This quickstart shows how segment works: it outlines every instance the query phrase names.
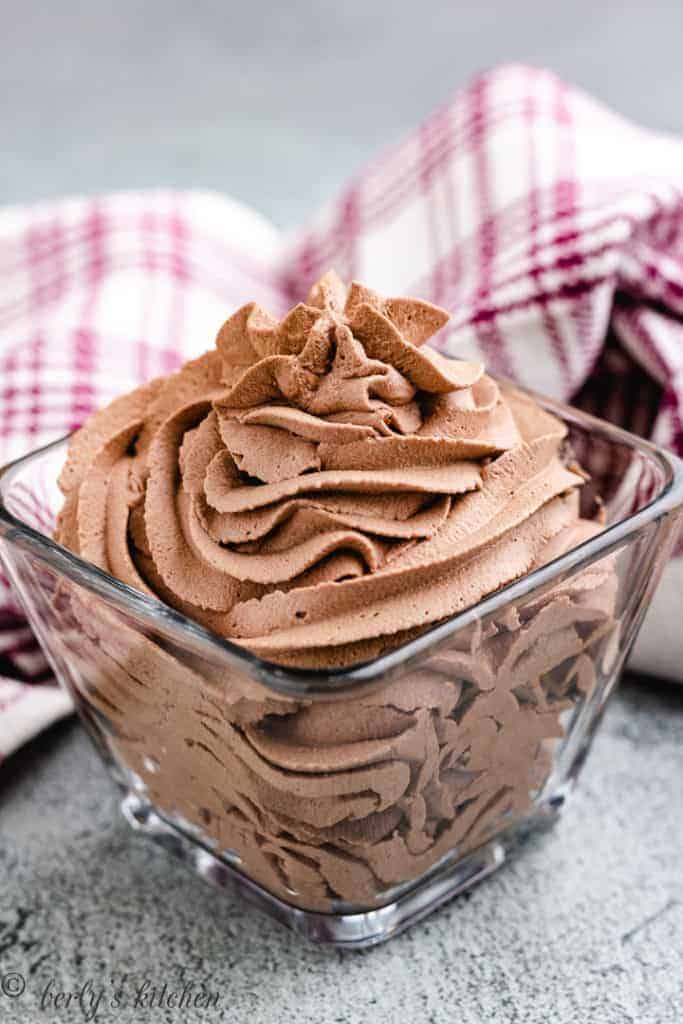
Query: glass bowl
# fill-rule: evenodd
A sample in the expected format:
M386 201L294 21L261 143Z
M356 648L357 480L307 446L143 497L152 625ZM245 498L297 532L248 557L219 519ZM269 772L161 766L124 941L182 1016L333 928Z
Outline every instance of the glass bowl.
M594 512L596 494L603 500L607 524L603 532L415 639L367 663L328 672L286 669L262 660L92 566L50 539L62 498L56 483L66 452L66 438L20 459L0 473L0 554L32 625L61 684L68 690L97 749L123 791L122 810L132 826L166 846L218 887L235 886L272 916L317 942L357 948L383 941L499 867L527 833L553 823L566 801L676 537L683 494L682 462L624 431L557 403L540 401L568 424L573 449L592 477L581 495L587 512Z

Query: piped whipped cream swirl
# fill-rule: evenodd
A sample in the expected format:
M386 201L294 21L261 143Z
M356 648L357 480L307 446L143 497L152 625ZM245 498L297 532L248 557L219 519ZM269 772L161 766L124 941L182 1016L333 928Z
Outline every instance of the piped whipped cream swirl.
M211 629L272 661L311 667L331 667L370 657L472 604L596 529L578 518L578 488L584 478L563 461L564 426L529 399L497 385L479 364L446 358L424 344L447 322L448 314L429 303L407 298L386 299L355 282L348 290L331 271L279 322L253 303L237 311L220 330L215 349L168 378L150 383L94 415L74 437L60 481L66 497L57 532L59 541L133 587L155 595Z

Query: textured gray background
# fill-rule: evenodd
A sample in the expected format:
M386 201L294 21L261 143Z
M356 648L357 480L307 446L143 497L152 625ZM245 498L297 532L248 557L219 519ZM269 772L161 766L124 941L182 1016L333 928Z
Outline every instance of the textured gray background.
M535 841L507 869L387 946L362 955L316 951L232 899L215 894L130 833L117 816L114 793L77 725L67 722L3 765L0 781L0 971L19 970L27 976L27 991L14 1002L0 996L1 1023L84 1020L81 1010L40 1009L40 993L51 978L64 991L92 980L112 994L111 975L131 971L177 988L183 978L206 981L220 996L218 1011L204 1015L102 1009L98 1021L215 1020L269 1024L413 1020L438 1024L679 1024L683 1019L682 756L683 691L630 681L610 708L576 801L555 833ZM299 222L380 147L408 128L479 68L506 58L547 64L637 119L663 129L683 131L683 8L680 3L508 2L472 4L299 0L289 4L167 1L35 3L0 0L0 201L23 201L69 193L157 185L216 188L254 205L286 227Z
M18 201L70 193L145 186L201 186L230 192L287 226L298 223L371 155L430 111L478 69L509 58L548 65L631 116L662 129L683 131L683 7L679 1L577 0L567 3L537 0L411 3L406 0L254 0L210 2L203 0L118 0L111 2L0 0L0 125L2 129L0 200Z

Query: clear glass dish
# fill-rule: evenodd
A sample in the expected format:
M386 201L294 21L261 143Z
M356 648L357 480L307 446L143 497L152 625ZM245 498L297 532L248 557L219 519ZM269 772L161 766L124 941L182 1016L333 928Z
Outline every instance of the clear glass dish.
M272 916L317 942L359 948L385 940L500 866L523 835L554 821L570 792L676 537L683 497L683 464L673 456L612 426L555 402L541 402L568 424L573 448L592 477L581 497L589 511L600 494L609 525L602 533L409 642L370 662L326 673L287 669L263 661L102 572L52 541L51 532L62 500L56 481L66 453L66 438L18 460L0 473L0 555L47 656L123 794L122 809L132 826L165 845L218 887L235 886ZM278 727L286 716L287 741Z

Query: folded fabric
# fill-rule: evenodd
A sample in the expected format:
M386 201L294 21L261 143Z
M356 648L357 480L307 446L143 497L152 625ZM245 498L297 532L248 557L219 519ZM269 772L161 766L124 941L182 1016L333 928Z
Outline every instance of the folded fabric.
M253 298L277 315L304 295L310 283L333 265L345 279L357 278L386 294L416 294L451 310L453 319L438 343L447 353L484 359L491 370L558 398L567 399L683 453L683 141L641 130L548 72L507 64L476 79L402 142L366 168L302 231L285 238L258 214L229 199L214 194L151 192L64 201L0 210L0 464L77 427L91 410L147 378L162 374L209 347L220 324L236 306ZM0 582L0 758L70 708L55 687L5 580ZM672 561L643 631L632 664L655 674L677 678L683 661L683 637L671 634L669 614L683 599L683 558Z

